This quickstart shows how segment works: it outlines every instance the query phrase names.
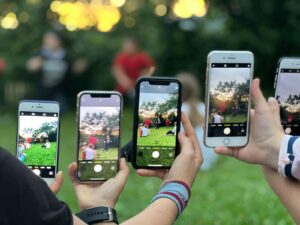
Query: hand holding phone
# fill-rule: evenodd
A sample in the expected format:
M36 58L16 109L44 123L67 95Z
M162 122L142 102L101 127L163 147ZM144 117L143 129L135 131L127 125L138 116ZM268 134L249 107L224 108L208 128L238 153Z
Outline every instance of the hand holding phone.
M276 74L274 86L275 90L275 97L280 105L280 111L281 123L286 134L295 135L300 135L300 58L284 57L279 60L277 69Z
M49 185L53 182L57 172L58 160L59 138L59 105L57 102L45 101L30 101L26 100L19 103L18 114L18 125L17 148L17 156L19 160L23 162L36 174L45 180Z
M207 66L206 109L205 138L205 143L208 147L225 146L230 146L234 147L243 146L248 143L249 129L249 122L250 100L249 94L253 71L254 58L252 52L242 51L211 51L208 56Z
M118 171L119 161L120 135L120 126L122 107L122 96L117 92L85 91L78 94L78 98L77 103L78 107L77 112L77 122L78 126L77 131L77 158L78 164L77 177L81 182L88 181L92 182L95 181L103 181L115 176Z
M177 135L180 129L181 101L181 85L178 80L169 78L150 77L139 79L136 85L136 91L133 133L133 148L132 163L135 168L170 168L173 163L175 158L178 154L178 142Z

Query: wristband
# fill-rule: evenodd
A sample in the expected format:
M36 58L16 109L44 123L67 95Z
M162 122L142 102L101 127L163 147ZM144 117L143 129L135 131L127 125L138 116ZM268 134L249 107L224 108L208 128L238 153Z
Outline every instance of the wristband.
M181 214L186 207L188 203L191 193L190 189L187 184L181 181L169 181L164 184L160 189L158 194L153 198L151 202L153 202L161 198L166 198L174 202L178 210L177 217Z
M278 170L279 174L285 177L292 179L300 179L300 154L298 153L300 149L298 150L296 145L299 144L300 139L296 136L285 135L281 143L280 151L279 153Z
M104 222L113 222L117 224L120 224L118 223L117 214L115 210L115 209L108 207L94 207L96 208L92 208L84 210L76 214L76 216L80 218L83 221L90 225L95 223Z

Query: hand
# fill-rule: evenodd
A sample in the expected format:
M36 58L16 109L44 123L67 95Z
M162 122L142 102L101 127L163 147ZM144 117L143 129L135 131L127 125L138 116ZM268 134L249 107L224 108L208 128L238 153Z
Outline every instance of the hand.
M154 176L158 177L162 179L166 182L170 180L179 180L185 182L190 187L192 186L196 176L203 161L203 158L198 140L193 127L190 122L186 114L182 112L182 122L185 132L180 132L178 135L180 146L180 154L176 158L170 170L163 169L161 170L155 170L141 169L137 170L138 175L143 176Z
M267 103L260 89L259 84L260 83L259 79L254 79L252 83L251 92L254 104L254 110L251 110L250 117L250 132L249 143L245 147L239 148L219 147L215 148L215 152L219 154L231 156L248 163L259 164L267 166L272 168L277 169L278 158L280 146L281 141L284 135L280 124L279 111L279 107L276 99L272 98L271 97Z
M27 63L27 69L31 72L35 72L39 71L42 67L43 63L43 61L42 57L38 56L36 57L34 57L30 59Z
M77 163L74 162L69 165L69 176L73 185L77 198L79 204L79 208L82 210L89 208L101 206L106 206L114 208L119 196L123 189L126 183L129 174L129 170L127 166L124 158L121 158L120 163L120 169L116 176L108 180L103 183L86 183L78 182L76 179Z
M64 172L60 171L56 174L54 182L50 185L49 186L49 187L54 194L57 194L60 190L63 184L63 173Z

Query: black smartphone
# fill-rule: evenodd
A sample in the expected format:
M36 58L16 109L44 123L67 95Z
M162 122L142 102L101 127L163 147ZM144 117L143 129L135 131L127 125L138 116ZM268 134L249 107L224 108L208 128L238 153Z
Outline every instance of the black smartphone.
M280 111L281 123L286 134L295 135L300 135L300 58L288 57L282 57L278 62L274 86L275 90L275 94L274 95L278 102L280 106Z
M122 109L122 97L120 93L116 92L88 91L83 91L78 94L77 103L77 160L78 164L77 177L78 180L84 182L89 182L104 181L115 176L118 171L119 166L120 134L120 125Z
M148 168L152 169L159 168L170 168L179 152L179 146L177 136L180 129L181 113L181 83L176 79L170 78L151 77L147 78L142 78L137 81L136 88L135 105L134 120L132 162L134 168Z
M41 177L45 181L50 184L54 181L57 170L58 164L59 140L59 116L60 108L58 102L46 101L24 100L19 103L18 114L17 157L22 162L37 175Z

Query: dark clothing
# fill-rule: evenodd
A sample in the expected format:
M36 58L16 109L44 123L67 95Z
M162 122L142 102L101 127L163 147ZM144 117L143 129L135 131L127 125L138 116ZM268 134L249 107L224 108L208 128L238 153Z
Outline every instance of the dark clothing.
M1 148L0 149L0 225L69 225L73 224L72 214L69 208L63 203L59 201L49 188L47 184L30 170L16 158Z

